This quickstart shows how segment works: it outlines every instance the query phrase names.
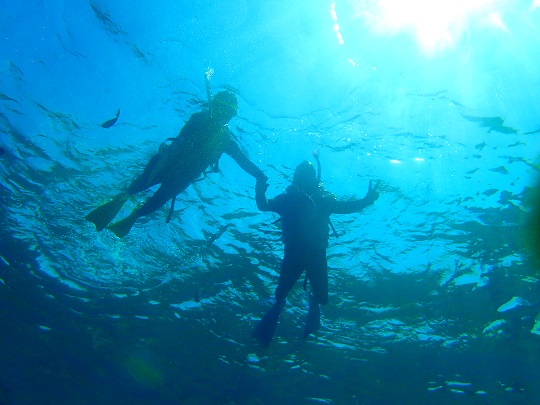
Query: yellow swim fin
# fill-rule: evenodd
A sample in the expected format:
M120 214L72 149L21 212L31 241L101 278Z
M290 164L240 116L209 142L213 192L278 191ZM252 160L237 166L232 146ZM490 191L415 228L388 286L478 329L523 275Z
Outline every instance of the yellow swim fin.
M123 193L114 197L113 200L95 209L87 215L86 215L85 219L95 224L97 232L103 229L113 220L129 197L128 193Z
M113 232L117 237L122 238L127 235L130 231L138 216L137 214L138 210L135 210L127 217L119 221L108 226L107 229Z

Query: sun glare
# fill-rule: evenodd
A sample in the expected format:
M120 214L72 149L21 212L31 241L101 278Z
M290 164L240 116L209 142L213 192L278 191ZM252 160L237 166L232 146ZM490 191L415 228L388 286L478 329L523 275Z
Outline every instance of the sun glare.
M472 25L480 23L507 30L500 13L496 10L496 4L502 0L377 0L351 0L355 13L355 17L362 18L371 28L375 32L382 34L396 34L400 32L410 33L416 37L418 44L422 51L428 54L453 46L457 43Z

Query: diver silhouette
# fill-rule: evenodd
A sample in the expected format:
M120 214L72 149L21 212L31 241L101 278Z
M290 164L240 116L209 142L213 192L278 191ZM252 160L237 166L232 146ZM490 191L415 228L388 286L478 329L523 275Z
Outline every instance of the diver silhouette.
M173 211L175 198L180 193L184 191L210 167L215 171L221 155L225 153L232 157L241 168L259 181L266 181L267 177L258 167L247 158L232 138L228 123L237 113L237 99L231 91L220 91L210 102L209 109L205 109L192 115L176 138L170 138L160 145L158 153L151 158L141 175L134 179L128 188L117 195L109 202L95 209L84 218L94 223L98 231L107 228L121 238L128 234L137 219L152 213L164 205L167 201L172 200L168 222ZM136 209L127 217L110 225L109 224L115 217L129 197L160 183L158 190L140 207Z
M320 329L320 306L328 303L328 281L326 249L328 245L330 221L330 214L345 214L358 212L375 202L379 196L376 190L378 184L373 188L370 180L367 194L363 199L348 201L339 201L332 194L325 190L320 181L320 164L317 156L314 152L319 168L319 176L317 176L314 166L307 160L298 165L295 171L292 183L285 192L268 201L265 195L268 185L264 180L256 182L256 200L258 208L262 211L271 211L279 214L282 222L282 239L285 249L278 284L274 294L276 302L255 328L253 336L265 346L269 346L273 338L280 314L285 305L287 295L304 271L306 271L304 289L308 280L312 291L309 296L309 307L303 336L304 338Z

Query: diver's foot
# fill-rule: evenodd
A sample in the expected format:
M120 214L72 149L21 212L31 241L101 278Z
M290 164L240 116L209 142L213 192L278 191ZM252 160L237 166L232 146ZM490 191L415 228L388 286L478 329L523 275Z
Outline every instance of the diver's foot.
M284 305L275 304L269 311L261 320L256 327L252 334L253 337L260 341L263 346L269 347L276 329L280 313Z
M117 237L122 238L127 235L130 231L135 222L138 217L136 211L135 211L127 217L122 220L112 224L107 227L107 229L113 232Z
M320 308L320 304L316 301L314 296L312 294L309 299L309 306L308 311L307 318L304 330L303 338L307 338L311 334L316 332L320 327L320 317L321 313Z
M129 196L127 193L121 193L113 198L110 202L106 203L95 209L87 215L86 214L85 219L91 222L96 226L96 230L99 231L103 230L114 218L118 213L124 204L127 200Z

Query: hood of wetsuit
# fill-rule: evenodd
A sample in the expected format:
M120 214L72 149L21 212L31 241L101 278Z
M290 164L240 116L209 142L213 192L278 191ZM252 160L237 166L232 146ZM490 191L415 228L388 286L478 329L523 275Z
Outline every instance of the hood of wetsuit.
M235 116L237 115L238 102L236 96L230 91L221 91L215 95L212 101L212 116L221 122L227 123Z
M308 161L304 161L300 164L299 164L295 170L292 184L296 186L309 195L310 195L317 190L319 182L317 178L316 170L312 163Z

